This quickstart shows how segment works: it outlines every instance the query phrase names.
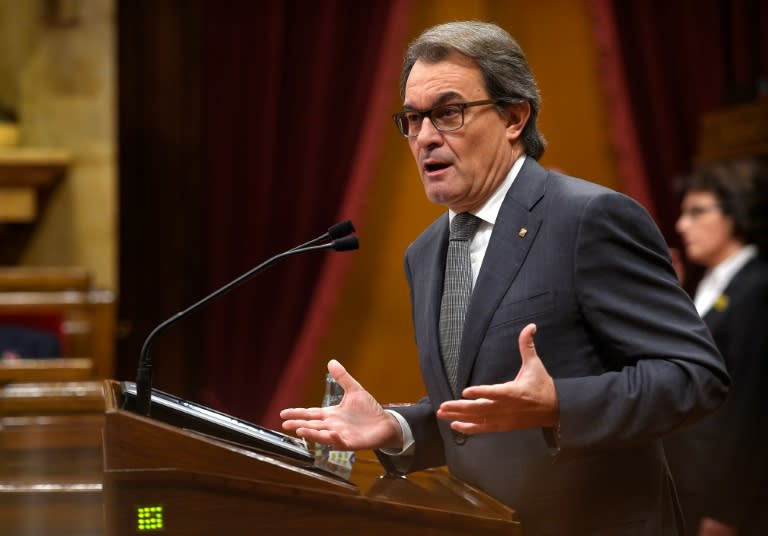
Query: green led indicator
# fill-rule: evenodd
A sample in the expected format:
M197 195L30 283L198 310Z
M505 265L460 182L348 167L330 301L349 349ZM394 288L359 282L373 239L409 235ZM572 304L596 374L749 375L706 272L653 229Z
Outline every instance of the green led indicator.
M163 512L163 505L156 505L154 506L140 506L136 508L137 518L137 530L142 532L149 531L159 531L164 529Z

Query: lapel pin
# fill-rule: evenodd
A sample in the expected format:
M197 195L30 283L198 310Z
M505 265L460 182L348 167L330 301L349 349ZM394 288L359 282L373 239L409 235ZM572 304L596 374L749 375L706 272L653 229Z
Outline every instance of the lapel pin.
M518 233L518 235L522 238L523 238L527 235L527 231L528 232L526 228L521 228Z
M716 311L721 312L725 311L729 305L729 298L726 294L722 294L714 301L713 307Z

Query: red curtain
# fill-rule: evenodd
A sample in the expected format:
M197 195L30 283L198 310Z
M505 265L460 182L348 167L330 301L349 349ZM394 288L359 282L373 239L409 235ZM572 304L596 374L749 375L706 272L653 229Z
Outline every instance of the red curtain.
M384 121L379 84L384 73L397 71L401 56L392 54L391 37L401 26L405 0L272 1L208 1L204 14L205 71L204 102L207 191L206 260L210 290L222 285L271 256L318 236L336 221L358 217L378 145L376 130ZM322 328L344 268L342 257L353 253L309 253L287 259L209 306L204 314L202 399L209 405L250 420L260 421L288 362L301 365L315 333Z
M614 122L619 161L629 192L648 192L650 208L670 244L678 244L673 225L678 213L678 200L673 186L674 178L691 170L697 148L700 118L704 114L736 103L755 99L768 80L768 4L759 0L679 0L672 2L657 0L591 0L597 38L600 49L607 99Z

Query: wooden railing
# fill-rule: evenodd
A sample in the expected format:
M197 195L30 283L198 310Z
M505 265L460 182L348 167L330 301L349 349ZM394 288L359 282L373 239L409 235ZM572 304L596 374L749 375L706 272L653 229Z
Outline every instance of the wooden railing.
M26 318L32 321L37 317L52 316L61 319L62 355L49 357L87 358L91 361L89 378L105 379L114 377L115 319L115 296L110 290L92 288L89 274L81 268L57 267L0 267L0 323L21 323ZM84 365L71 362L73 368Z
M0 386L0 528L0 534L62 536L68 535L99 536L104 535L102 489L103 471L102 438L105 405L102 381L51 381L10 383ZM50 379L70 375L71 369L54 365L49 371L40 366L30 370L40 378ZM8 371L8 367L0 367L0 374Z

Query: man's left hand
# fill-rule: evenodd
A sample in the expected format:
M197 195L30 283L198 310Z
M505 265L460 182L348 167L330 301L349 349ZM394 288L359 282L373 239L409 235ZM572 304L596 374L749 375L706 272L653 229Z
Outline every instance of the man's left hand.
M537 353L533 340L536 330L536 324L528 324L521 332L519 338L519 347L522 363L516 378L512 381L500 384L473 386L464 389L462 393L463 399L443 402L437 412L437 418L451 420L451 428L459 432L470 434L505 431L529 428L557 426L559 419L559 406L553 378L548 373Z

